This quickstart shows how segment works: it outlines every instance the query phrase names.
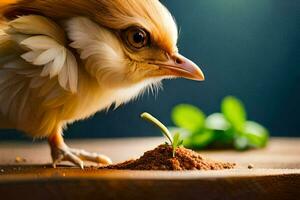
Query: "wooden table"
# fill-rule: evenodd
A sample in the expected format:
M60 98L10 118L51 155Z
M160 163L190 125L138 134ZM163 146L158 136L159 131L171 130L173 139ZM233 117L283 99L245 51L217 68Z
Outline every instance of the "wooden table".
M200 152L205 156L217 160L234 162L238 164L237 168L232 170L212 171L194 171L174 172L152 171L125 171L88 169L82 170L66 165L56 169L51 168L49 164L51 160L49 149L46 143L1 142L0 147L0 199L118 199L225 199L300 199L300 139L290 138L273 138L266 149L242 152L230 151L206 151ZM66 142L72 147L81 148L91 151L98 151L111 157L114 162L119 162L132 158L137 158L145 151L153 148L165 141L161 138L134 138L130 139L74 140ZM26 162L16 163L16 157L25 158ZM253 169L246 168L250 164L254 165Z

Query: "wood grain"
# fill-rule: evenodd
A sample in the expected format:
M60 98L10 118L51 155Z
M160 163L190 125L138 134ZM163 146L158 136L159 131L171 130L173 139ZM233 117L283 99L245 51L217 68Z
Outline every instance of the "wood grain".
M217 160L236 162L238 165L237 169L217 171L195 171L173 172L151 171L131 171L99 170L92 168L81 170L68 165L64 165L57 169L53 169L49 164L50 160L50 153L46 143L38 143L32 144L28 143L6 142L0 143L0 195L6 199L18 199L22 198L39 199L295 199L300 193L300 139L274 138L266 149L242 152L230 151L206 151L200 152L205 156ZM111 157L115 163L140 156L144 151L152 149L162 142L163 138L131 138L133 139L99 140L87 140L69 141L70 146L79 148L80 147L90 151L98 151ZM25 163L15 163L16 156L27 159ZM253 169L246 168L250 163L254 165Z

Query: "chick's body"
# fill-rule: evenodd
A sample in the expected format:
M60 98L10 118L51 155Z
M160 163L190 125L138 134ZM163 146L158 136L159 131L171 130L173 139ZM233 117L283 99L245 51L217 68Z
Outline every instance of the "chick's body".
M21 0L6 3L2 10L3 19L0 35L0 120L0 126L18 129L34 137L48 137L51 149L54 164L64 160L70 161L82 167L85 160L107 164L111 162L106 156L69 148L63 141L62 134L62 129L69 123L89 117L98 111L108 108L114 103L116 107L135 97L147 88L155 88L163 78L176 77L183 77L199 80L203 79L203 75L196 65L179 54L176 46L177 36L177 29L172 17L165 7L156 0L125 0L108 1L104 0L92 0L84 1L77 0L61 1L57 0L31 1Z

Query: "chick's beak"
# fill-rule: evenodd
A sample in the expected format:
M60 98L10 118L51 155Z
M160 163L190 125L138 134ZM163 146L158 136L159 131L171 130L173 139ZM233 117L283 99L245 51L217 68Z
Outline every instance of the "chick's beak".
M171 56L170 55L168 60L164 62L158 62L154 63L159 66L161 68L160 69L164 71L166 75L180 77L189 79L194 80L201 81L205 79L203 72L201 70L195 63L181 55L177 53Z

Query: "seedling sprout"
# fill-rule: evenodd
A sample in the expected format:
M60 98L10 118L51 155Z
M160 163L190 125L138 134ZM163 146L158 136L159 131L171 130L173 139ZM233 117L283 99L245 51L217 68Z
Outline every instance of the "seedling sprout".
M157 119L150 114L145 112L141 114L141 117L147 121L151 123L161 130L161 131L165 137L169 140L171 147L172 145L173 153L173 157L175 157L176 151L177 148L183 144L183 140L181 139L180 138L180 133L176 132L172 138L172 136L170 132L167 127L163 124Z

